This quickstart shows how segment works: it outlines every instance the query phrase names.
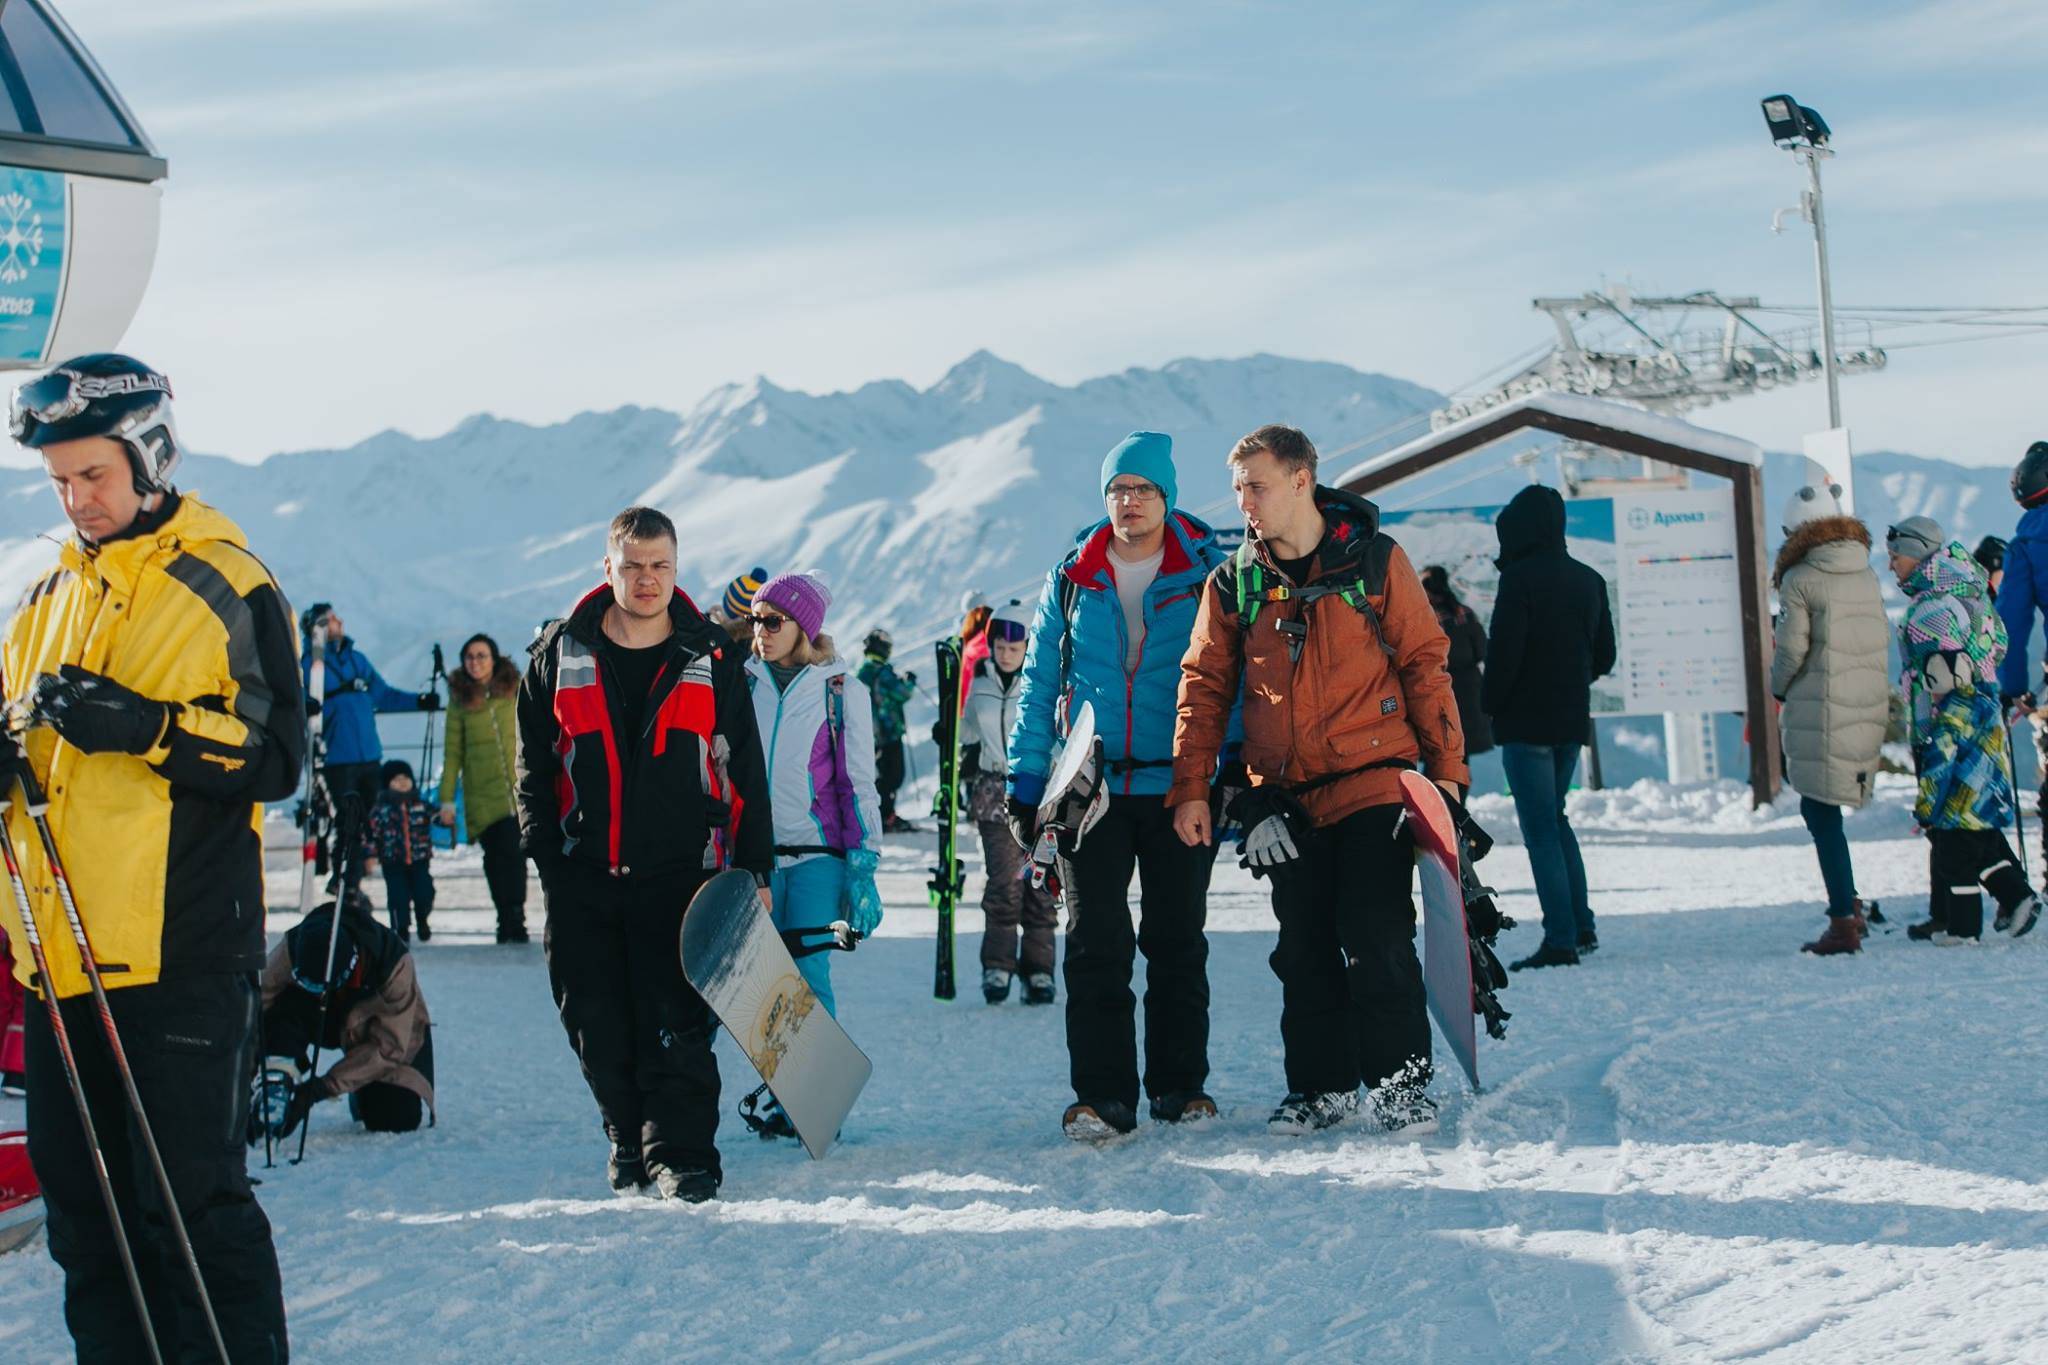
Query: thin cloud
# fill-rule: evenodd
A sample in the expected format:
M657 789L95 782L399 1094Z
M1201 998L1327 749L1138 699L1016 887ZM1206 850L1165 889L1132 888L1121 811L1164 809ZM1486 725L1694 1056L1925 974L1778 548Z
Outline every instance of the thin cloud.
M1130 29L1058 26L997 33L959 31L906 41L899 35L877 34L760 45L699 46L655 53L593 44L591 50L633 53L582 62L478 64L405 72L401 82L382 70L349 80L156 106L150 124L162 131L261 138L366 124L421 112L503 118L514 104L524 113L545 100L608 90L640 98L682 89L781 77L810 77L829 82L940 71L1027 71L1040 76L1050 67L1103 58L1138 40Z

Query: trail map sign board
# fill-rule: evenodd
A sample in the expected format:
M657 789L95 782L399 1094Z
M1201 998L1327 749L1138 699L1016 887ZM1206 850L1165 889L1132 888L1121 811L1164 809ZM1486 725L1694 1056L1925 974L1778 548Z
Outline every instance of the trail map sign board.
M1726 489L1662 491L1566 502L1566 548L1605 578L1616 625L1619 662L1614 673L1594 683L1592 701L1595 714L1653 715L1674 712L1733 712L1746 708L1739 570L1732 497ZM1416 566L1443 565L1457 594L1490 626L1498 580L1497 506L1388 512L1382 522Z

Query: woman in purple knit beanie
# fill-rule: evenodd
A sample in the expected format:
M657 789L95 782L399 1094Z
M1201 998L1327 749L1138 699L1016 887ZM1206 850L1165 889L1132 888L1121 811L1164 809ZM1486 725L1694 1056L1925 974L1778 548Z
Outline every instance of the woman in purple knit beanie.
M830 942L832 923L843 919L861 936L874 932L883 912L875 882L881 827L870 698L823 630L832 594L814 573L790 573L771 578L755 594L751 608L752 656L746 665L761 743L769 759L770 798L776 857L771 882L774 926L803 935L803 946ZM837 1014L829 967L832 952L818 951L796 958L800 973L826 1011ZM797 1136L784 1114L771 1103L764 1112L768 1136Z

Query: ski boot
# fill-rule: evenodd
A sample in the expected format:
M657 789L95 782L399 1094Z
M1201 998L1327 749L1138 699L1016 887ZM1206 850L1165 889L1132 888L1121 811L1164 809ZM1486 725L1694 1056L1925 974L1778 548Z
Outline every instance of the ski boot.
M1067 1137L1075 1141L1094 1142L1129 1134L1135 1130L1138 1121L1132 1107L1119 1101L1079 1101L1067 1107L1062 1120L1062 1127Z
M2041 901L2037 895L2029 895L2026 899L2010 909L2000 908L1994 920L1994 932L2017 940L2033 929L2041 913Z
M1324 1092L1313 1096L1291 1091L1268 1117L1268 1132L1279 1135L1296 1136L1329 1128L1359 1113L1359 1099L1356 1090L1347 1092Z
M430 941L432 936L427 914L423 912L416 912L416 925L418 940L423 943Z
M1438 1128L1438 1105L1420 1086L1394 1082L1372 1092L1370 1098L1372 1116L1382 1129L1390 1135L1416 1136L1437 1132Z
M1577 965L1580 961L1579 951L1572 948L1554 948L1546 940L1531 956L1510 963L1510 970L1516 972L1528 969L1542 968L1560 965Z
M1908 925L1907 932L1909 940L1920 942L1933 942L1937 935L1946 935L1946 922L1930 918Z
M1050 972L1036 972L1026 975L1022 998L1025 1005L1050 1005L1056 1001L1056 990L1053 977Z
M1599 941L1596 932L1588 930L1580 934L1577 939L1576 950L1581 958L1596 952L1599 947Z
M1150 1116L1155 1121L1174 1124L1199 1121L1216 1117L1218 1112L1215 1102L1204 1092L1196 1090L1170 1092L1151 1098L1149 1104Z
M607 1180L614 1193L623 1194L637 1193L651 1182L638 1148L613 1144L607 1164Z
M1007 1001L1011 992L1012 974L1002 969L990 968L984 970L982 981L982 991L987 1004L996 1005Z
M718 1177L706 1170L696 1168L678 1169L659 1163L650 1163L646 1168L654 1189L660 1198L700 1204L714 1198L720 1182Z

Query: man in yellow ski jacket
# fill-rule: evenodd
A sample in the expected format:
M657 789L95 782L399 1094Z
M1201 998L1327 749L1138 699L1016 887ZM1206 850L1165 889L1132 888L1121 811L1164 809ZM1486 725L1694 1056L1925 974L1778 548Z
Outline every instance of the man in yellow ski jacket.
M0 746L6 832L21 862L52 980L36 982L27 950L18 953L17 975L39 990L55 990L113 1186L136 1211L127 1230L165 1358L213 1352L196 1289L168 1243L161 1202L47 862L15 778L26 763L49 794L48 820L223 1336L234 1359L284 1359L286 1346L280 1282L268 1223L248 1185L243 1140L265 943L260 804L296 790L307 727L290 610L273 578L228 517L170 485L179 457L167 380L127 356L91 355L67 363L17 393L11 430L19 443L38 452L75 533L23 597L0 644L0 671L11 734ZM51 1255L66 1272L66 1317L82 1359L148 1358L83 1135L46 1008L32 1002L26 1029L30 1158L45 1187ZM0 923L20 946L22 905L6 893Z

